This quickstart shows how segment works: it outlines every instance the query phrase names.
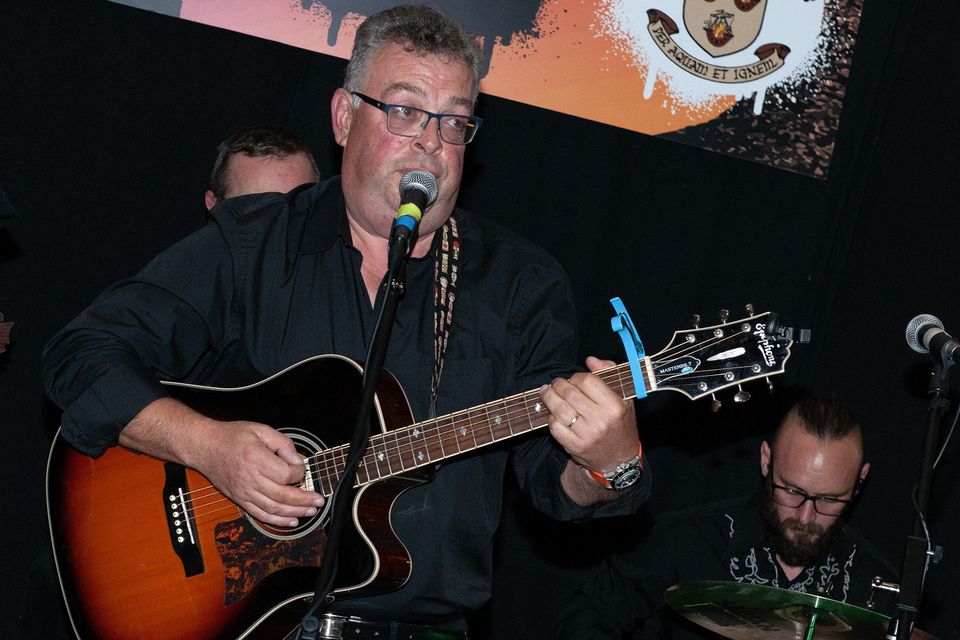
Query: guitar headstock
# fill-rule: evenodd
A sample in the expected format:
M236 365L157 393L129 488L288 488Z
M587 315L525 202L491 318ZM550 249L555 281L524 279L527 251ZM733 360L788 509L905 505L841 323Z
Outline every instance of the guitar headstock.
M699 318L695 316L694 327L676 332L668 346L659 352L649 357L650 365L654 378L654 388L658 390L674 390L696 399L723 389L761 378L766 378L783 373L793 340L793 329L781 326L775 313L764 312L728 322L726 312L721 312L721 324L699 328ZM740 402L749 398L749 394L741 390L734 399ZM748 305L748 313L753 311Z

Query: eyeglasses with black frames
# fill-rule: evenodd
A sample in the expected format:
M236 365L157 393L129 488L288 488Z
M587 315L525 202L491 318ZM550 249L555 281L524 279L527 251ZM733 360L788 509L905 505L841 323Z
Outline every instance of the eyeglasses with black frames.
M415 137L420 135L426 128L433 117L437 119L440 138L449 144L462 145L470 143L474 138L483 121L481 118L472 115L452 114L438 114L405 105L384 103L358 92L354 91L350 93L387 114L387 130L396 135L407 137Z
M828 516L838 516L853 502L853 496L849 499L843 499L831 496L812 496L800 490L780 485L773 482L772 473L769 483L774 502L782 506L790 508L800 508L808 501L812 501L817 513ZM857 485L852 495L855 496L859 487L859 479Z

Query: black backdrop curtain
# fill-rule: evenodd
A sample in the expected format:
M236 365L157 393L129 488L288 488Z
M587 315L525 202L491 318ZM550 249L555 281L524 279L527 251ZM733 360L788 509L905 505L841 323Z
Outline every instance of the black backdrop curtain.
M664 510L749 491L756 485L758 444L790 401L807 392L837 393L850 402L864 425L873 474L853 522L898 565L911 522L910 492L919 472L929 361L906 347L903 327L917 312L933 313L960 332L960 303L955 282L960 129L954 104L960 84L946 36L956 18L951 3L867 1L829 179L820 180L484 95L478 111L488 122L470 150L461 202L540 243L563 262L576 286L585 354L623 359L618 339L609 331L610 296L622 296L650 353L660 350L695 312L711 323L720 307L739 315L745 303L780 312L787 324L812 329L813 343L797 347L772 396L756 384L751 403L735 406L727 393L720 414L670 393L654 394L639 404L642 435L655 469L655 496L641 517L582 525L556 524L533 513L511 487L500 539L496 599L477 619L478 638L541 638L567 597L603 554L641 540L646 520ZM16 322L11 349L0 357L0 419L6 439L3 483L13 495L5 532L7 590L0 618L0 636L57 637L65 634L50 570L43 491L46 452L59 417L39 388L39 353L45 341L108 284L138 269L153 255L205 222L202 196L218 142L237 126L266 120L303 133L324 175L336 173L340 155L329 134L329 96L342 79L343 61L261 40L98 0L6 3L0 14L0 185L22 217L0 232L0 312ZM959 602L952 582L959 578L958 445L951 444L936 472L929 522L934 541L944 546L944 560L931 568L920 627L941 638L960 639Z

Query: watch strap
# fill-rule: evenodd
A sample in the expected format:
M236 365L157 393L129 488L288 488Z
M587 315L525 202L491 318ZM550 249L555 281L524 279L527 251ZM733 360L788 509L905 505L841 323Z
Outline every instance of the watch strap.
M606 472L601 472L577 463L580 466L586 470L593 479L606 489L615 489L612 481L621 473L627 470L638 467L642 470L642 443L639 443L637 453L635 457L625 462L618 464L613 470Z

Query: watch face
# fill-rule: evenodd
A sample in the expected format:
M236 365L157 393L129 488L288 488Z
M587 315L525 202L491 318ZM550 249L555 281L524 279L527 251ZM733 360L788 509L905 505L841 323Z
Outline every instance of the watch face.
M635 484L640 477L642 469L638 467L633 467L622 472L611 481L611 487L616 490L623 490Z

